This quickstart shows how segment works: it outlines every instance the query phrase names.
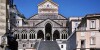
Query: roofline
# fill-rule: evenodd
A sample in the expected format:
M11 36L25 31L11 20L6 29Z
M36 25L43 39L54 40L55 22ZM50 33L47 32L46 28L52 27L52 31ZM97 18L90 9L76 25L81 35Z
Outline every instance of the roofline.
M57 14L60 15L66 19L67 20L69 19L67 18L61 14Z
M46 0L42 2L37 5L39 6L45 2L48 2ZM57 6L60 6L51 0L50 1L48 0L48 1L53 3Z
M27 20L31 20L29 19L35 16L39 14L36 14L32 16L27 19ZM66 19L67 20L69 19L64 16L60 14L57 15L60 15Z
M35 14L33 15L26 20L28 20L33 17L39 14Z

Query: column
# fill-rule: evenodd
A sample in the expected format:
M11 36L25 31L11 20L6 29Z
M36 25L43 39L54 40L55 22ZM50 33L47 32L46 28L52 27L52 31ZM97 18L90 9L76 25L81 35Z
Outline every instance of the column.
M44 34L44 42L45 40L45 30L43 28Z
M52 42L53 40L53 32L54 32L52 28Z
M60 32L60 38L61 40L61 36L62 36Z
M53 40L53 32L52 34L52 42Z
M27 34L27 39L29 39L29 34Z
M35 39L37 39L37 32L35 35Z
M64 38L64 34L62 34L63 36L63 40Z

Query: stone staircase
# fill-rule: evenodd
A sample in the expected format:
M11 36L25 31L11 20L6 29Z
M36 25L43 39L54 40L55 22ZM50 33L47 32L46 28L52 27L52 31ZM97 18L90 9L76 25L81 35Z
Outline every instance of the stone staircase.
M56 41L41 41L39 46L37 50L60 50L60 49Z

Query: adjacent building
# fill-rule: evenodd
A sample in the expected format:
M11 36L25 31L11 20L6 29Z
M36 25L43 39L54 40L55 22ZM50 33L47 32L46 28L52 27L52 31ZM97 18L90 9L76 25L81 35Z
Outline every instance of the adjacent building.
M72 35L70 34L73 33L80 23L82 18L83 17L69 17L68 20L68 31L69 35L68 36Z
M99 38L100 40L100 14L89 14L87 15L83 18L82 18L81 22L76 29L75 32L72 33L70 37L69 35L69 38L67 40L67 49L70 50L100 50L100 45L99 47L100 43L98 42L100 42Z
M8 8L8 1L6 0L0 0L0 50L4 49L5 48L1 47L7 45L7 39L8 38L4 37L7 31L7 24L8 12L7 14ZM4 43L4 41L5 41L5 42Z

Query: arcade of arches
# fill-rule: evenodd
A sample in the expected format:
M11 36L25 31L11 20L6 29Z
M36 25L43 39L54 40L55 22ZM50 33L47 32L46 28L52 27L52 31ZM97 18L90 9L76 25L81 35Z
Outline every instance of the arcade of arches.
M48 22L45 26L45 35L44 32L41 30L40 29L37 33L37 39L52 40L61 39L67 39L67 35L68 36L66 31L62 31L61 35L60 36L60 32L57 30L54 31L52 35L52 25L49 23ZM29 39L36 39L36 35L34 30L32 30L29 32L30 34L31 35L25 34L27 32L25 30L21 32L23 33L20 35L19 34L15 34L15 36L18 40L21 35L21 38L22 39L28 39L28 35L29 37Z

